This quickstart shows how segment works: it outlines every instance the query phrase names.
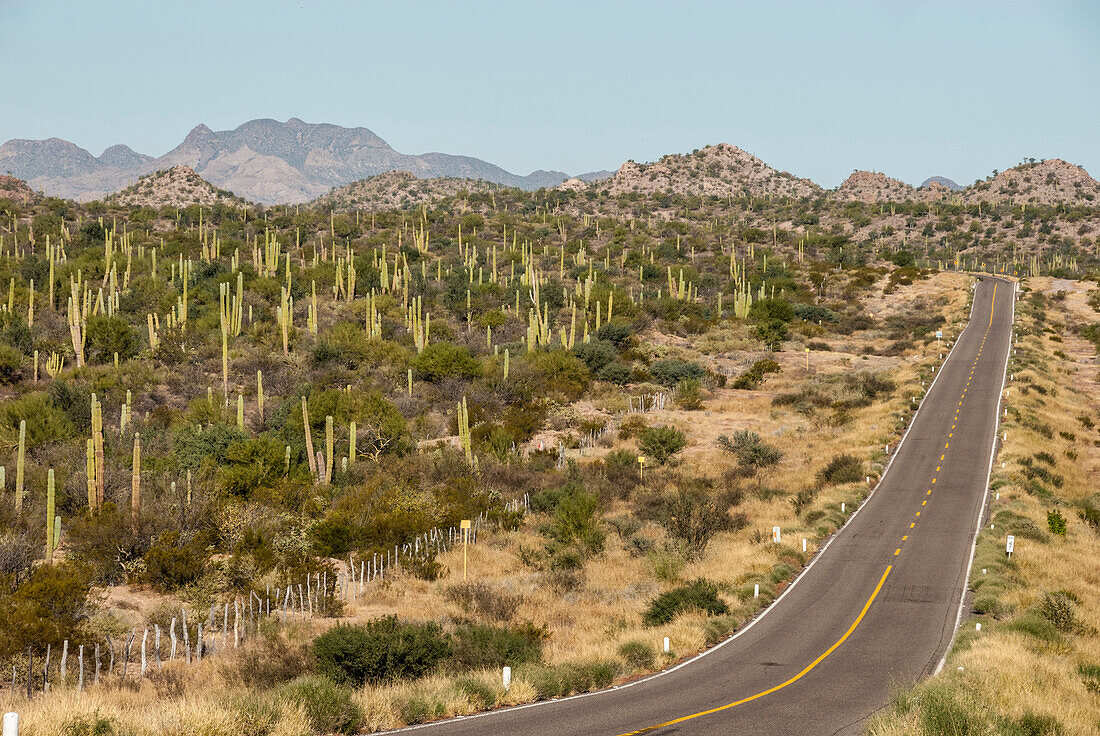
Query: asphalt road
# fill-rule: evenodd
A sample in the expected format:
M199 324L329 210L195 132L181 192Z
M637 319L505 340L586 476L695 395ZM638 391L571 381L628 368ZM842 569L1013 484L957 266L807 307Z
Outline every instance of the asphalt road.
M1010 281L984 277L977 284L971 317L875 492L797 581L763 616L711 652L669 672L609 691L404 729L434 736L476 736L515 734L523 736L618 736L638 733L685 736L707 734L861 734L865 719L888 703L892 690L933 673L953 636L968 569L973 538L982 513L1011 331L1014 290Z

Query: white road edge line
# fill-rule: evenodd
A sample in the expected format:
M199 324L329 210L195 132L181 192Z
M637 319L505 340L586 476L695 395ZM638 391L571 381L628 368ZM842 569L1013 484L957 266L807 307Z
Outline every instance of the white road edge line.
M1002 407L1007 376L1007 367L1013 348L1016 294L1018 287L1018 281L1013 281L1013 290L1010 317L1010 329L1002 378L1002 383L995 414L995 423L985 487L973 538L966 576L960 595L955 627L950 640L932 676L934 677L941 672L952 649L962 622L966 593L970 586L969 582L976 553L976 546L980 532L984 526L985 514L989 498L991 473L996 454Z
M967 325L959 334L921 400L894 452L890 457L875 487L845 522L825 543L783 592L746 625L732 635L710 648L670 668L621 685L594 691L475 713L470 715L453 717L374 733L378 736L421 730L467 720L486 717L616 692L666 676L692 663L719 650L748 631L767 615L797 584L863 509L881 486L915 423L921 409L965 333L972 328L976 298L972 303ZM979 279L970 286L975 292Z

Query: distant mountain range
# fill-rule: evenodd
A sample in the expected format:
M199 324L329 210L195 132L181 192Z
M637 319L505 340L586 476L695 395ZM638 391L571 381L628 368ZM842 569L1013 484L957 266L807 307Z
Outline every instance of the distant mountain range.
M451 177L482 180L528 190L557 186L571 177L563 172L538 170L522 177L478 158L432 152L419 155L402 154L364 127L350 128L329 124L310 124L293 117L285 123L269 119L250 120L233 130L215 132L203 124L196 126L178 146L158 158L139 153L124 145L113 145L97 157L73 143L55 137L43 140L12 139L0 146L0 173L8 173L51 195L85 201L102 198L134 183L142 175L179 166L188 166L206 180L245 199L266 204L306 202L329 192L332 188L396 169L410 172L420 178ZM578 176L590 182L611 176L612 172L598 171Z

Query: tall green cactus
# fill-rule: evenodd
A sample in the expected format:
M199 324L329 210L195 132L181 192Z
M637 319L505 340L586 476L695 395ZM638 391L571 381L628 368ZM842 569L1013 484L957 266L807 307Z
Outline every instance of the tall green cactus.
M55 478L54 471L51 467L48 471L46 508L46 559L48 563L53 560L55 548Z
M326 415L326 461L324 482L330 485L334 464L334 420L332 415Z
M26 421L21 419L19 433L15 495L15 509L17 514L20 514L22 509L24 484L25 464L26 434Z

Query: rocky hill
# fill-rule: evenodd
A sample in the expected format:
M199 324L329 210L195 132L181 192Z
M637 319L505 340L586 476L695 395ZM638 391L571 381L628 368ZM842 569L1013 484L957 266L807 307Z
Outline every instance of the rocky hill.
M23 181L17 178L0 174L0 199L9 199L18 205L23 206L37 202L41 197L35 192Z
M407 171L392 171L355 182L336 189L310 202L310 206L325 210L341 211L358 210L369 212L414 207L444 197L454 196L462 192L488 191L502 186L481 180L456 178L420 178Z
M855 171L835 190L834 196L841 201L858 201L867 203L885 201L899 202L921 198L916 189L902 181L887 176L881 172Z
M962 193L964 201L975 202L979 200L1025 204L1055 204L1059 203L1093 205L1100 203L1100 184L1082 168L1060 159L1048 159L1042 161L1025 163L999 173L987 180L967 187Z
M815 183L772 168L756 157L733 145L719 144L699 149L690 154L670 154L653 163L639 164L632 161L623 164L609 180L594 185L614 195L636 192L641 194L668 193L685 195L744 196L779 196L797 198L819 196L823 190Z
M136 183L108 197L108 201L125 206L182 207L195 204L210 205L219 203L237 206L246 205L245 201L229 192L218 188L203 179L190 167L181 165L142 176Z
M9 171L37 188L59 196L83 200L100 198L134 182L140 175L181 165L188 166L215 185L238 193L251 200L267 204L304 202L327 193L333 188L392 170L406 170L421 178L448 177L478 179L529 190L556 186L570 177L563 172L539 170L523 177L476 158L439 153L412 155L396 152L388 143L364 127L349 128L328 124L310 124L294 118L284 122L268 119L252 120L232 130L216 132L201 124L195 127L177 147L156 159L121 145L111 146L98 158L73 143L56 138L44 140L12 140L0 146L0 171ZM581 176L598 179L602 171Z

